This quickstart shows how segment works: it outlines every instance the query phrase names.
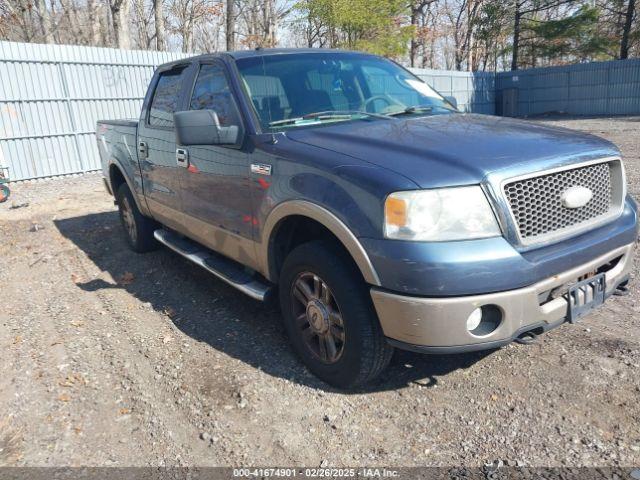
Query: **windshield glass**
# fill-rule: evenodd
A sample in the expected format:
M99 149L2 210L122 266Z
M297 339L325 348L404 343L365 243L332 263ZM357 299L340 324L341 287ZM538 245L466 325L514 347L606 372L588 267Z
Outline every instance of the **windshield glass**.
M454 112L455 108L440 95L420 79L391 61L380 57L364 54L327 52L327 53L266 55L238 59L236 63L248 94L264 130L282 129L356 119L369 120L383 116L416 115L430 115Z

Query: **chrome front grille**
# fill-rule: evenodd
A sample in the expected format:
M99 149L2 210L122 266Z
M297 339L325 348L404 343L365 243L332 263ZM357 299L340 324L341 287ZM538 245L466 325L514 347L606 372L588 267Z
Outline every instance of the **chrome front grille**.
M533 177L523 178L504 184L503 189L522 243L527 244L534 243L559 234L569 233L597 222L618 210L622 203L621 195L623 182L620 162L616 160L576 168L552 172ZM566 208L560 198L567 189L575 186L581 186L590 189L593 195L587 204L579 208Z

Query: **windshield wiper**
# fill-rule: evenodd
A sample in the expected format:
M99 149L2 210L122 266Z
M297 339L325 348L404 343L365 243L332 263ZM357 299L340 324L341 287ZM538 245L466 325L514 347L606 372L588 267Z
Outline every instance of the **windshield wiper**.
M443 105L416 105L407 107L405 109L394 112L386 114L389 116L394 116L406 114L419 113L428 113L432 112L436 108L437 108L452 112L457 112L457 110L448 107Z
M358 115L376 118L388 119L389 116L356 110L337 110L333 111L329 110L330 111L324 111L311 113L298 117L274 121L271 122L267 125L272 126L296 124L301 121L310 120L348 120Z
M398 111L389 113L388 112L387 116L393 116L405 114L409 114L417 112L431 112L435 108L431 105L417 105L415 106L410 106Z

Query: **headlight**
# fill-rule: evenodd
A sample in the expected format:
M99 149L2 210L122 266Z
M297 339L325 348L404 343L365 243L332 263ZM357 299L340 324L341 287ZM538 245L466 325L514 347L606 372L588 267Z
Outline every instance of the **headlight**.
M385 203L385 219L384 231L386 238L419 241L441 241L484 238L502 235L500 229L486 197L480 186L469 186L427 190L407 191L393 193L388 196Z

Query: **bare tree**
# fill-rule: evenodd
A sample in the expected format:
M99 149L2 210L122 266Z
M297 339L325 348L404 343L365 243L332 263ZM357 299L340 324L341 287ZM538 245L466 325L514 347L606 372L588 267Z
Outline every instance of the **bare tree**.
M634 17L635 9L635 0L628 0L627 10L626 11L624 24L622 32L620 48L620 52L619 59L627 59L629 54L629 39L632 27Z
M196 43L196 34L200 35L200 41L204 37L210 37L205 42L205 48L208 49L212 39L206 31L212 29L217 35L218 29L215 25L221 14L221 3L216 0L173 0L169 9L169 13L172 20L172 31L180 36L182 40L182 52L194 52Z
M116 46L121 49L130 49L130 30L129 26L131 5L130 0L111 0L110 7L111 11L115 42Z
M48 10L46 5L45 0L37 0L36 7L38 14L41 32L45 43L53 43L53 37L51 31L50 19Z
M226 49L228 51L233 51L235 48L235 0L226 0L226 15L225 13L226 27L225 31Z
M104 10L103 12L104 5L98 0L87 0L87 9L89 25L89 44L96 46L103 44L103 36L101 30L101 21L104 17Z
M155 38L154 19L154 13L151 5L146 0L133 0L133 8L132 23L134 27L134 31L131 36L136 40L133 46L136 48L141 48L147 50L153 48Z
M165 41L165 28L164 9L163 0L153 0L154 20L155 26L155 30L156 50L161 51L165 50L166 46Z
M419 41L420 36L418 31L420 18L424 16L424 12L426 7L437 1L438 0L414 0L409 4L410 12L410 23L415 29L414 35L411 39L409 52L410 66L415 67L416 59L418 53Z

